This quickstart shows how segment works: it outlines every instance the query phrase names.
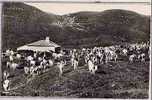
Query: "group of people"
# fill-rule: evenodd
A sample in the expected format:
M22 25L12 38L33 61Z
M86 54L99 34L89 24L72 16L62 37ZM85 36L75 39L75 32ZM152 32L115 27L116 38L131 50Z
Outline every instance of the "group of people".
M98 65L103 64L105 64L112 61L115 62L122 60L125 60L131 62L131 63L137 61L145 62L149 57L150 53L149 48L149 43L144 43L136 44L138 43L134 44L118 45L113 46L101 47L88 48L76 49L72 49L69 51L68 56L70 60L65 59L65 55L66 57L67 55L64 51L59 52L61 53L56 53L52 52L48 53L36 52L27 54L25 53L22 54L18 52L14 52L13 50L8 50L5 52L5 56L3 58L7 59L6 62L6 68L3 72L3 77L4 81L3 82L3 86L5 91L9 90L9 84L10 82L9 77L10 73L8 72L11 71L15 71L19 69L24 69L24 71L25 75L29 75L33 76L41 74L45 72L52 66L56 66L59 70L59 75L60 77L63 73L63 68L69 61L74 70L77 70L80 63L80 62L84 64L82 65L87 65L90 73L95 74L95 73L98 69Z

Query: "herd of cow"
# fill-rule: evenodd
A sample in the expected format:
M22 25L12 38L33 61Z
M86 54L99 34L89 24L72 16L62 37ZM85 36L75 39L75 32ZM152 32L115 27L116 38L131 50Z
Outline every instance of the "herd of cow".
M3 65L7 67L3 69L3 85L4 91L6 91L10 90L10 80L9 75L10 77L10 72L15 72L15 71L20 69L24 69L24 73L27 75L31 75L33 78L36 74L37 75L44 73L49 70L50 67L53 66L57 67L59 70L59 75L60 77L63 73L63 70L64 66L68 63L70 63L71 67L73 67L73 70L77 70L79 65L83 62L83 65L87 65L90 73L95 74L95 73L98 69L98 65L103 64L105 64L112 61L115 62L120 61L124 61L124 60L129 62L132 63L137 61L144 62L149 59L150 52L149 47L150 46L149 42L147 43L133 44L119 45L104 47L85 48L79 49L63 50L59 53L52 53L54 52L48 53L35 52L33 53L25 53L15 52L11 50L6 50L6 51L3 55L2 60L6 59L5 60Z

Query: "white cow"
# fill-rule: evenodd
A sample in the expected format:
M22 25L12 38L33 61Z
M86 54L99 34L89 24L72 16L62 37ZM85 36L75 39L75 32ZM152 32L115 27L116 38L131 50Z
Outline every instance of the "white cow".
M14 59L14 58L11 54L9 57L9 61L13 61Z
M74 70L76 70L78 66L78 61L75 59L74 58L73 64Z
M11 64L11 62L7 61L6 64L7 68L10 68Z
M38 57L38 61L42 61L43 59L40 57Z
M53 62L50 58L50 60L48 60L49 64L49 66L53 66Z
M33 57L32 56L28 56L27 59L27 61L29 61L33 60Z
M143 61L144 63L145 59L145 53L142 53L141 56L141 61Z
M47 60L43 59L41 63L40 64L41 66L45 66L47 64Z
M127 56L128 50L127 49L123 49L122 51L125 56Z
M42 73L43 69L43 66L41 65L37 67L37 74L38 74Z
M12 50L10 50L10 54L13 55L14 55L14 51Z
M20 54L16 54L16 58L19 59L21 59L21 55Z
M84 60L85 58L85 64L86 62L86 65L89 60L89 56L85 56Z
M8 91L9 89L9 84L10 82L7 78L5 81L4 79L3 85L4 91Z
M33 74L31 75L38 75L39 73L38 69L39 70L38 66L37 68L36 66L33 70Z
M10 50L8 50L10 49L6 50L6 56L9 56L10 54Z
M53 53L52 56L56 59L61 58L63 55L61 53L57 54L58 53Z
M107 63L111 60L111 56L110 52L105 52L106 57L105 60L106 64Z
M25 74L28 74L30 70L30 68L26 67L24 67L24 70Z
M14 61L12 64L11 62L10 68L14 70L13 71L18 67L20 66L16 63Z
M37 53L34 53L34 58L38 57L37 56Z
M5 71L4 70L3 75L4 79L7 79L9 76L10 75L9 72Z
M71 65L74 66L74 58L76 57L72 56L71 59Z
M97 65L95 65L90 59L88 62L88 67L90 72L94 74L95 74L95 72L97 69Z
M117 61L118 57L118 56L115 52L111 52L111 59L114 59L115 63Z
M65 64L62 60L61 62L59 62L57 63L57 67L58 67L60 72L59 75L60 77L63 73L63 68Z
M133 54L129 56L129 61L132 62L133 62L136 56L137 55Z
M32 65L29 70L31 75L34 73L34 67Z
M97 51L97 56L100 57L99 62L101 63L103 59L103 54L99 51L98 53Z
M35 66L36 62L37 61L31 60L30 59L30 64L31 66Z

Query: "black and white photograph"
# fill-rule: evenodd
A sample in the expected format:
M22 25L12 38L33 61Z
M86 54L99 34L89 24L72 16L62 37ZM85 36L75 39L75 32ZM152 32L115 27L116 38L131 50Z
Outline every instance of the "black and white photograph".
M150 28L151 4L147 3L101 3L97 2L93 3L67 2L2 2L1 23L1 65L0 69L1 81L0 97L38 97L61 98L83 98L114 99L148 99L150 94L150 54L151 56L150 47Z

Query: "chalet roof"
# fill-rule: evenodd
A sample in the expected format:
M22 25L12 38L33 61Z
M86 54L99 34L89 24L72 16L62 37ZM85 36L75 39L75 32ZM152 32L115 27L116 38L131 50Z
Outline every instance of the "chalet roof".
M61 47L61 46L49 40L49 36L48 38L47 36L45 40L41 40L28 44L17 48L17 50L26 50L39 51L45 52L46 51L51 51L49 50L54 51L55 51L55 48L60 47Z
M29 44L26 45L29 46L34 46L47 47L61 47L59 45L51 41L47 42L49 41L44 40L40 40Z

